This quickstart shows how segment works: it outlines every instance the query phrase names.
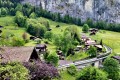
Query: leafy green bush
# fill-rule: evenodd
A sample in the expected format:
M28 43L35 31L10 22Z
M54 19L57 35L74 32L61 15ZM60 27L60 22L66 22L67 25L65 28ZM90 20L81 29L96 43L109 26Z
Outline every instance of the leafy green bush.
M0 7L0 16L6 16L8 12L8 8L6 8L2 7L1 9Z
M50 40L52 39L53 33L51 31L47 31L44 35L44 38Z
M29 72L22 64L15 62L11 62L13 63L8 63L0 64L0 80L28 80L29 76Z
M97 49L95 47L91 46L90 46L89 50L87 52L90 57L96 57L97 55Z
M106 71L108 74L108 78L114 80L120 80L120 76L119 72L120 72L119 66L119 62L116 60L112 58L108 58L104 61L103 65L105 66L103 67L104 71Z
M107 78L107 74L101 70L97 69L99 68L91 67L92 66L88 67L83 68L85 69L80 70L80 72L77 78L75 79L78 80L109 80Z
M57 54L56 53L53 53L49 54L47 58L47 62L48 62L54 65L55 66L59 65L58 64L59 58Z
M31 13L29 17L35 19L36 18L36 14L34 13L35 12Z
M18 11L16 12L15 21L18 25L18 26L23 27L25 27L26 21L26 17L24 17L22 12Z
M77 69L75 65L69 65L71 66L67 68L68 73L71 75L75 76L77 73Z
M86 24L84 24L82 30L83 32L87 33L89 30L89 26Z
M12 45L15 46L24 46L25 42L25 41L19 38L15 37L13 37L12 41Z
M32 35L39 37L44 37L44 35L47 30L48 29L44 26L46 25L41 24L38 20L34 19L30 19L28 20L27 20L26 24L27 28L27 32L28 32Z

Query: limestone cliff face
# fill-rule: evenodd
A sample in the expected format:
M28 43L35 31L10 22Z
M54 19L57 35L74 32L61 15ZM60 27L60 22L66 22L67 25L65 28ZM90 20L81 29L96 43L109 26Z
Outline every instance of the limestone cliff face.
M96 21L97 20L104 20L108 22L115 22L120 23L120 0L25 0L21 2L24 3L29 3L33 5L40 6L41 4L43 8L49 11L54 12L58 12L62 15L68 14L73 17L80 17L83 21L87 19L87 18L91 18Z

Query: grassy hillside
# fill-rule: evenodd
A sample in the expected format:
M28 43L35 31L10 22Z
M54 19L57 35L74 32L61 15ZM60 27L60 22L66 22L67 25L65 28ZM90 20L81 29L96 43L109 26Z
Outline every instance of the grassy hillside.
M98 34L94 36L90 36L94 39L100 41L102 39L104 44L105 44L111 47L115 53L120 53L120 34L119 32L115 32L109 31L101 30L97 33ZM3 30L3 34L13 34L18 37L22 38L22 34L27 31L24 29L26 28L21 28L17 26L16 25L14 22L14 17L8 16L6 17L0 17L0 25L4 26L5 27L1 30ZM56 34L62 34L66 28L70 26L74 26L78 27L79 33L83 32L82 31L82 27L71 24L67 24L53 21L50 20L45 18L39 18L37 19L41 21L46 20L48 20L53 33ZM62 71L61 74L61 80L75 80L75 77L72 76L67 73L67 71ZM81 59L86 57L89 56L83 53L80 54L77 54L71 57L69 55L68 60L74 60ZM52 52L54 52L56 47L55 46L51 41L49 45L48 43L48 49ZM23 46L35 46L36 44L36 42L32 41L30 41ZM60 25L60 27L58 28L55 27L58 25ZM43 39L42 44L44 41ZM30 36L30 34L27 35ZM88 33L87 35L89 35ZM79 57L80 56L82 57Z
M92 38L100 41L102 38L103 40L103 42L107 45L108 45L112 48L115 53L120 53L120 34L119 32L115 32L109 31L101 30L96 34L98 35L92 36L91 36ZM0 17L0 25L4 26L3 33L12 34L13 34L18 37L22 37L22 34L27 31L25 31L25 28L20 28L17 26L16 25L14 22L14 17L8 16L6 17ZM42 18L39 18L37 19L42 21L45 20L49 20L50 26L52 30L53 33L56 34L62 34L67 27L71 26L75 26L77 25L69 24L68 24L57 22L44 18L40 17ZM28 43L24 45L26 46L35 46L35 42L31 41ZM82 28L78 26L77 26L80 33L82 32ZM49 49L53 48L55 47L51 44L49 48L51 48ZM60 27L58 28L56 28L56 25L60 25ZM30 36L29 33L28 36Z
M101 30L103 31L98 31L100 32L96 34L98 35L92 36L93 39L100 40L102 39L104 44L108 45L109 46L113 49L113 52L118 53L120 53L120 33L116 32L109 31Z
M14 17L8 16L6 17L0 17L0 25L4 27L2 30L4 32L1 34L7 35L8 34L12 34L20 38L22 38L22 35L25 31L26 33L25 28L19 28L14 22ZM29 37L29 34L28 35Z

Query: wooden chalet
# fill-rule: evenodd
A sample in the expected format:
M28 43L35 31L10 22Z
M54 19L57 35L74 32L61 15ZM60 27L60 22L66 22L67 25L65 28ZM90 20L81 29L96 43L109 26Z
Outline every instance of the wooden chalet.
M15 62L13 61L22 62L28 62L32 60L39 60L39 57L34 47L1 47L2 51L1 49L0 54L1 61L2 63L9 62Z
M90 32L98 32L98 29L94 28L89 29Z
M89 40L85 42L85 46L87 46L96 45L97 43L93 40Z
M102 45L95 45L95 47L96 47L98 51L102 51L102 47L103 49Z
M90 35L96 35L96 34L98 31L98 29L94 28L90 29L89 28Z
M38 37L33 36L32 37L31 35L30 40L34 40Z
M81 38L84 43L86 41L89 40L89 37L85 36L87 35L82 35Z
M45 44L38 44L38 46L37 44L35 48L37 52L43 52L47 51L47 45Z
M120 56L113 56L113 58L117 60L117 62L118 60L120 64Z

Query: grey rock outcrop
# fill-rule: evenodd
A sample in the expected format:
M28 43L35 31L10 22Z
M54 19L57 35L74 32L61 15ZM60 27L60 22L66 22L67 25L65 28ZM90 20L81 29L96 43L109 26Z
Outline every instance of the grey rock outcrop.
M45 9L54 13L54 12L58 12L62 15L68 14L73 17L78 17L82 19L84 22L87 18L91 18L96 21L99 20L103 20L108 22L112 22L113 24L113 22L120 23L120 0L25 0L20 3L29 3L36 6L40 6L40 4L43 8L44 9Z

